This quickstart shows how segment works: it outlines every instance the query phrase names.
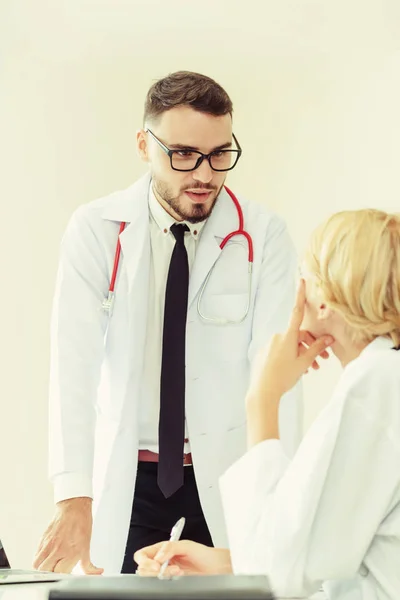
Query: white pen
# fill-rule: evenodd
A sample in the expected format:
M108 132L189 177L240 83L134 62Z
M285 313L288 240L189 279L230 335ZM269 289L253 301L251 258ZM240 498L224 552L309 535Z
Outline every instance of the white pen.
M186 518L182 517L177 522L171 530L170 539L169 541L172 542L178 541L180 538L185 525L185 519ZM159 573L158 576L159 579L162 579L165 571L168 566L170 560L166 560L162 565Z

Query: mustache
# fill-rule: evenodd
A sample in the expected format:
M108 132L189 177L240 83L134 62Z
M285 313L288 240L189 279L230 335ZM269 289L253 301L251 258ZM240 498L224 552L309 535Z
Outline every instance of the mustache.
M205 192L217 191L217 186L210 186L199 184L195 184L190 186L185 186L185 188L181 188L181 192L184 192L188 190L201 190Z

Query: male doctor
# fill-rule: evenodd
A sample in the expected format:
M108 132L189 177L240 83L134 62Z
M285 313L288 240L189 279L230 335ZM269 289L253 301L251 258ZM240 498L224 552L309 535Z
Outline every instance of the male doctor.
M293 300L296 256L284 223L264 207L238 198L254 251L253 267L249 278L248 242L243 234L230 238L221 251L220 243L239 228L239 215L233 199L224 188L227 173L236 166L242 151L232 129L232 102L222 87L204 75L179 71L156 82L149 90L145 103L144 126L137 134L138 155L149 165L149 173L127 189L80 207L73 215L63 239L53 314L50 398L50 474L54 486L56 513L41 541L33 564L37 569L68 573L79 563L85 574L135 572L134 551L168 537L172 527L181 516L186 517L185 538L209 545L223 546L227 542L217 480L246 450L245 400L252 360L274 333L286 327ZM281 437L289 456L293 454L301 438L301 409L298 389L283 401L280 416ZM106 303L114 270L116 274L113 303ZM113 270L118 239L121 251L118 268Z

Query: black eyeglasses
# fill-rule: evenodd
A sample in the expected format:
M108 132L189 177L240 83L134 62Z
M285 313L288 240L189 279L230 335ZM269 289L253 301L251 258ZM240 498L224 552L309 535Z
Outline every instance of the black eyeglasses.
M172 170L187 172L195 170L202 164L203 160L208 160L211 169L218 172L222 172L232 170L236 165L242 153L242 149L233 133L232 136L238 149L225 149L215 150L208 154L204 154L191 148L171 149L158 139L150 129L146 129L146 132L149 133L162 149L169 157Z

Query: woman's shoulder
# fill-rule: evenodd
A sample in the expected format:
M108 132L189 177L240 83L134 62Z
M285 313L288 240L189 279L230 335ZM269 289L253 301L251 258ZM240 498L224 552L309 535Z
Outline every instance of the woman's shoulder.
M351 387L356 386L358 387L374 383L374 382L384 386L388 384L393 385L400 385L400 350L393 349L393 343L389 338L379 337L372 342L362 351L360 355L345 368L343 375L343 379L347 380Z
M395 350L388 338L377 338L351 363L345 368L336 392L342 399L346 406L345 412L352 412L353 407L367 418L373 418L383 426L393 430L400 444L400 350Z

